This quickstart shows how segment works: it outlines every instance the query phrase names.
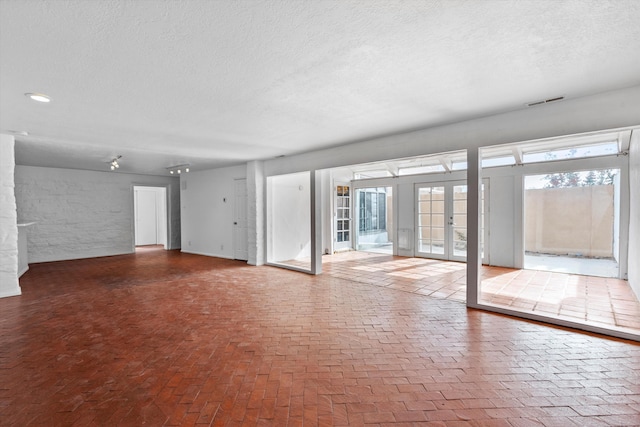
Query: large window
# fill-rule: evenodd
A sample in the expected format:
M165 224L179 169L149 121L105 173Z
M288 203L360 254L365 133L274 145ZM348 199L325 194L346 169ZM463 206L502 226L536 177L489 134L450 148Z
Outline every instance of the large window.
M377 232L386 230L386 199L387 195L384 189L367 189L360 193L359 204L359 231L364 233L369 232Z

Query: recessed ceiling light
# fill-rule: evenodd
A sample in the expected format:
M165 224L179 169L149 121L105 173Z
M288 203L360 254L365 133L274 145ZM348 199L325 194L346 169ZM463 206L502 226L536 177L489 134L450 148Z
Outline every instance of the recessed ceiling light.
M25 97L26 96L35 101L46 103L50 102L51 100L47 95L39 93L25 93Z

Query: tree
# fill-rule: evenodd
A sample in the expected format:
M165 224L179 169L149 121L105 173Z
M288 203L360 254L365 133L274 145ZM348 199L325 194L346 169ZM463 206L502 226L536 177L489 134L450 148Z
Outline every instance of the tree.
M615 173L610 169L605 169L607 170L602 170L596 171L597 177L597 184L595 185L612 185L614 182Z
M578 172L565 172L545 175L544 179L546 182L544 186L546 188L560 188L584 186L603 185L611 185L614 183L615 173L613 169L607 169L603 170L590 170L583 179Z
M590 170L592 171L589 171L583 182L585 186L590 186L597 185L598 179L596 172L597 171Z

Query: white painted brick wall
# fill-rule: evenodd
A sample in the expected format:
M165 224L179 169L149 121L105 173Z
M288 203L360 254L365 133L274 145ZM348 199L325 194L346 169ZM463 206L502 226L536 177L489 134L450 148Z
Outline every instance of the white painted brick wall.
M14 193L14 169L15 165L14 148L14 136L1 134L0 139L0 297L15 296L21 293L18 280L18 235L16 205Z
M168 196L171 201L169 213L171 219L170 248L178 248L180 244L179 184L178 178L146 176L108 172L100 172L24 166L16 166L15 189L19 221L37 222L28 231L29 262L41 262L114 255L132 252L134 245L133 212L133 185L170 185Z
M247 165L248 214L247 220L248 234L248 264L253 265L262 265L265 261L264 222L264 182L263 161L251 161Z

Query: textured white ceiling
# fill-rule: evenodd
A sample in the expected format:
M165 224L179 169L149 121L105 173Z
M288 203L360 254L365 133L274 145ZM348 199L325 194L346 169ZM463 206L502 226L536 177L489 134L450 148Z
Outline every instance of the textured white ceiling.
M122 154L121 171L164 175L172 164L191 163L195 170L296 153L368 138L522 108L528 102L559 96L572 98L640 84L640 0L520 1L459 1L293 0L251 1L0 0L0 132L27 131L29 136L16 136L16 156L19 164L106 170L109 158ZM25 92L44 92L53 98L50 104L38 104L24 97Z

